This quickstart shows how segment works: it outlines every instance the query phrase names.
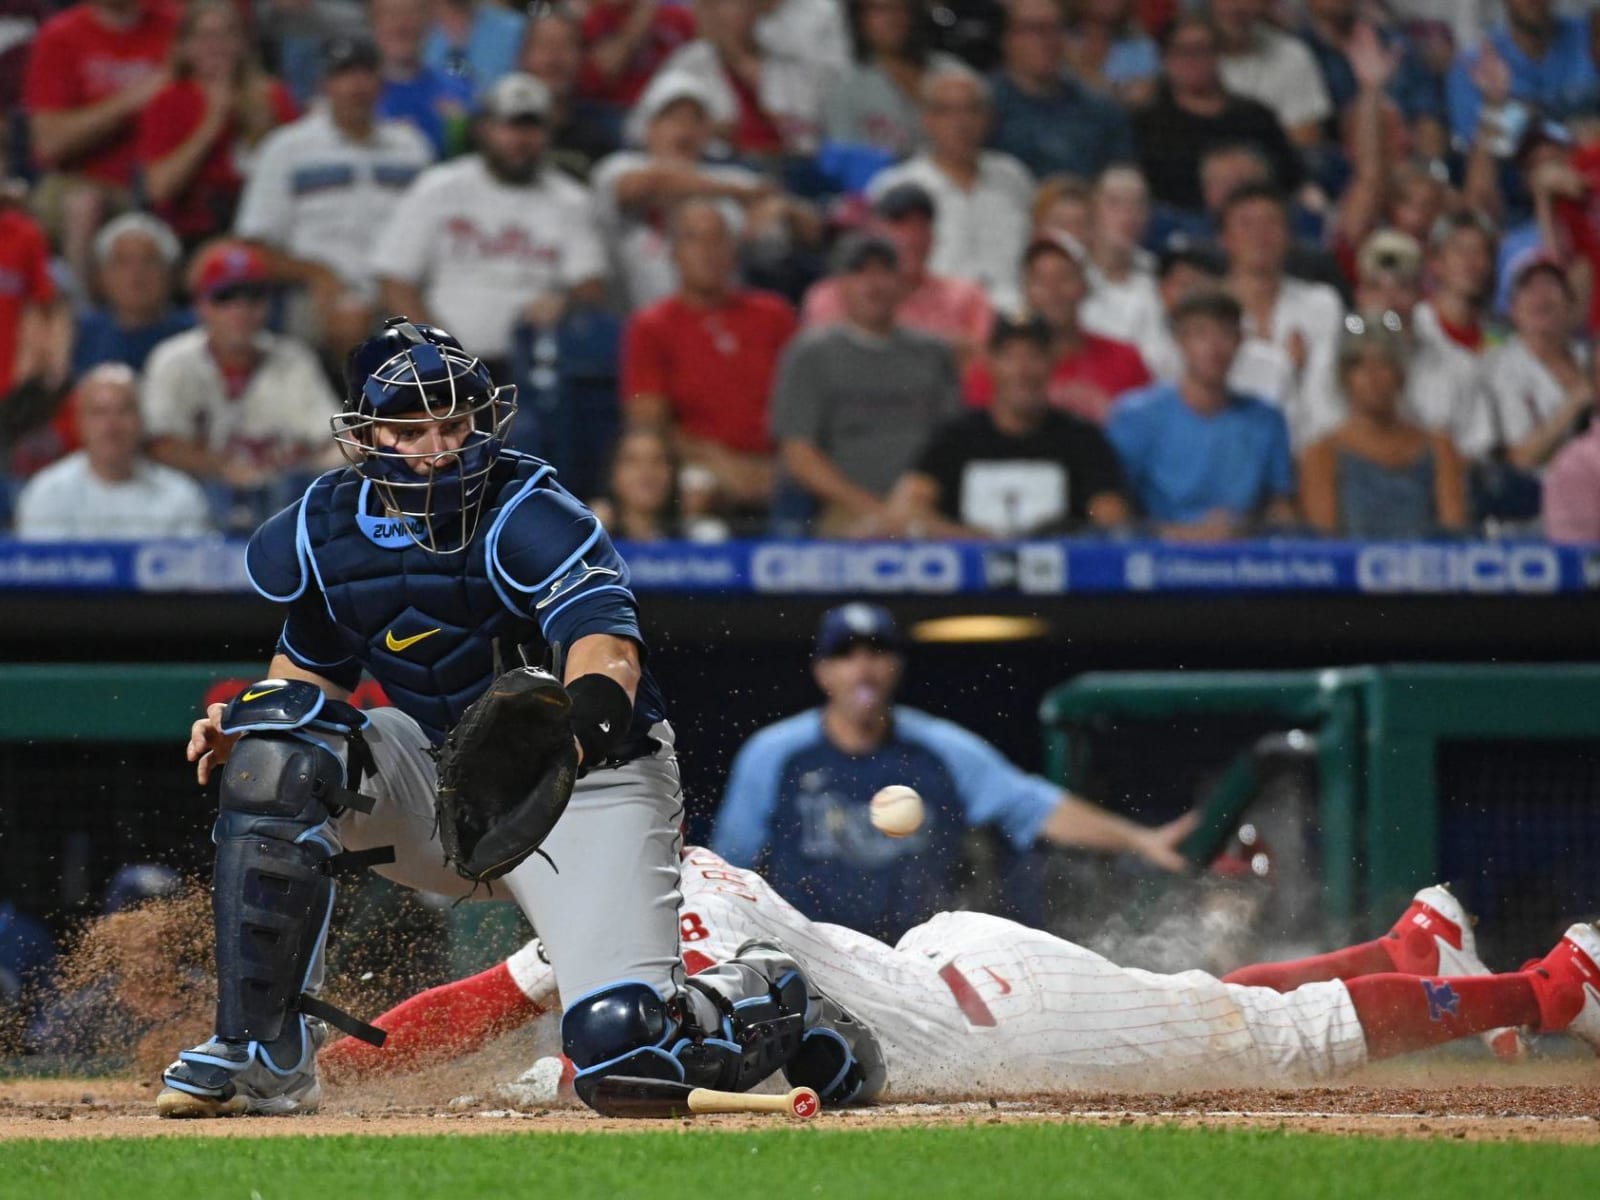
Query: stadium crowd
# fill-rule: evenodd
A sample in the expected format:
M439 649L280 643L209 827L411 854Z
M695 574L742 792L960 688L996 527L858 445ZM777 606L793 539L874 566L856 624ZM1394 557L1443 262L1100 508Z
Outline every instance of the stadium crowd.
M1600 19L1583 3L1454 0L582 0L522 8L470 0L0 0L0 111L6 112L0 251L0 514L22 538L106 538L246 531L339 457L329 433L344 353L390 312L444 325L522 394L512 443L547 458L626 540L794 531L845 537L982 537L1143 528L1169 538L1208 542L1276 530L1369 538L1488 532L1600 541L1600 445L1591 339L1600 321Z

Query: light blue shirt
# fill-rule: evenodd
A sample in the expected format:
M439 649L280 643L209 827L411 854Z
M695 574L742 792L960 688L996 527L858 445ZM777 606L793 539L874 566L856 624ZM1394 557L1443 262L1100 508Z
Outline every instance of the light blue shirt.
M1157 522L1192 523L1220 508L1248 518L1274 499L1291 494L1293 479L1288 430L1283 416L1275 407L1248 395L1230 394L1228 407L1213 415L1200 414L1182 399L1176 384L1160 383L1124 396L1113 409L1105 432L1120 456L1130 485L1146 515Z
M1553 39L1542 59L1532 59L1514 42L1506 25L1499 25L1488 32L1487 38L1510 68L1512 97L1538 108L1545 117L1562 121L1578 112L1592 110L1600 97L1600 76L1590 55L1588 17L1556 17ZM1452 135L1463 144L1471 144L1477 126L1482 97L1470 76L1478 59L1478 48L1459 53L1445 82Z

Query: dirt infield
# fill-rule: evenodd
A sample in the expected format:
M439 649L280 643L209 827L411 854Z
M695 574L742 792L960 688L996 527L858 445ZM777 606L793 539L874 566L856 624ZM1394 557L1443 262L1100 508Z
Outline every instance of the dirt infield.
M862 1129L907 1125L1063 1122L1131 1124L1153 1123L1215 1128L1253 1128L1333 1134L1600 1144L1600 1063L1560 1062L1509 1067L1441 1062L1400 1074L1375 1068L1344 1087L1284 1088L1174 1093L1084 1093L1023 1096L995 1101L928 1100L825 1113L811 1124L819 1128ZM145 1081L20 1079L0 1083L0 1141L22 1138L69 1139L95 1137L264 1137L288 1135L591 1132L690 1127L691 1123L608 1120L567 1104L518 1109L450 1090L461 1080L435 1074L431 1083L421 1080L328 1091L322 1112L309 1116L201 1121L160 1121L152 1113L155 1084ZM769 1126L767 1117L701 1117L692 1126L733 1131Z

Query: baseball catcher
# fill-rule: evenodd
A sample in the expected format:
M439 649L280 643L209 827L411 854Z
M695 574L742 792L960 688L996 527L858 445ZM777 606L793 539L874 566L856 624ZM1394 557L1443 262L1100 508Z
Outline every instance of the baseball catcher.
M786 954L763 950L732 956L686 983L678 942L680 792L667 706L650 673L627 568L592 512L557 483L554 466L502 446L515 410L515 388L496 386L484 364L443 330L397 318L350 355L344 411L332 423L349 465L324 475L252 536L245 561L254 588L285 611L268 677L194 723L188 753L203 784L220 768L213 889L218 989L215 1035L167 1068L157 1110L167 1118L306 1111L319 1103L316 1056L330 1022L377 1043L382 1034L321 1001L322 949L333 907L332 863L352 857L402 884L445 895L468 896L497 878L540 933L564 1007L561 1037L583 1095L605 1074L641 1076L724 1090L745 1090L778 1069L835 1103L868 1093L878 1057L871 1033L817 991ZM365 669L395 702L362 715L344 702Z

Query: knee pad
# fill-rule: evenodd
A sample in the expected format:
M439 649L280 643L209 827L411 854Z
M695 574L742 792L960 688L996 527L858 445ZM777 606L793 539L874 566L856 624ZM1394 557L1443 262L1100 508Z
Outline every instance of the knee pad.
M224 767L219 793L213 897L218 977L217 1035L228 1041L270 1043L283 1034L285 1018L296 1009L319 1016L361 1037L374 1031L304 993L312 987L333 906L335 888L329 866L341 847L329 823L335 808L355 794L346 789L346 767L328 735L359 728L321 716L327 702L314 684L268 680L249 689L224 712L223 730L243 733Z
M580 998L565 1010L561 1023L563 1050L577 1070L573 1086L581 1098L588 1104L594 1083L605 1075L621 1075L680 1081L685 1079L684 1068L672 1051L682 1027L674 1005L664 1000L654 988L641 982L627 981L606 987Z

